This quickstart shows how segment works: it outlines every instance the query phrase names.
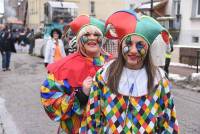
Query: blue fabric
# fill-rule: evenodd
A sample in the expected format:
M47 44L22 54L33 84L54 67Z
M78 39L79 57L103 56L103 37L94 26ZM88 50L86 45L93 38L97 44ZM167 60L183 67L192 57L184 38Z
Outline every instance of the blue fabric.
M10 65L11 52L9 51L5 51L1 53L2 55L2 68L4 69L8 69Z

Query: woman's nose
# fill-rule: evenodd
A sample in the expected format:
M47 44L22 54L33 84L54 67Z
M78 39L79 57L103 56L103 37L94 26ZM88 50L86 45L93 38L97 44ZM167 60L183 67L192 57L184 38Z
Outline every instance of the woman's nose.
M89 38L92 39L96 39L96 36L94 34L90 34Z
M129 52L133 53L137 53L137 50L135 42L134 44L133 42L130 48L130 51Z

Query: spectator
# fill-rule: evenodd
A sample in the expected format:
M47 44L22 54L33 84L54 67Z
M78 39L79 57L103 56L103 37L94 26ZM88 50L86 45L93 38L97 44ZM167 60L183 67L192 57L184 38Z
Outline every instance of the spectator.
M2 63L2 70L4 71L8 71L12 70L10 68L10 66L11 52L16 52L14 45L14 39L12 33L12 31L6 26L2 33L0 38L1 38L2 47L1 47Z
M172 55L173 49L173 40L171 36L170 36L169 40L169 44L167 48L167 50L165 56L165 64L164 69L166 73L166 74L168 78L169 72L169 67Z
M28 52L28 40L26 36L26 32L25 29L21 29L19 35L19 44L18 44L20 49L21 49L22 52Z
M44 61L45 67L49 64L57 61L66 56L64 49L64 47L63 43L61 39L62 34L60 30L58 29L53 29L51 32L51 36L52 38L48 40L45 48L45 52Z
M33 53L34 48L35 46L35 42L34 31L32 28L31 30L28 34L27 37L29 41L29 46L30 44L29 49L29 54L32 55Z

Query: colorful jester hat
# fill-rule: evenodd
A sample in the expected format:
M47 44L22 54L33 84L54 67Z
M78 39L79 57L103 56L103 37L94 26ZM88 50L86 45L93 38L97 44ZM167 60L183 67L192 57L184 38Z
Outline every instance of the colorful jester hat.
M102 33L103 35L105 32L105 28L104 30L105 26L105 23L93 17L92 17L85 15L81 15L76 18L66 26L65 27L65 31L69 29L69 27L76 36L82 28L88 25L92 25L97 27Z
M108 38L113 39L118 39L122 42L127 36L132 35L138 35L142 37L146 40L149 45L151 45L157 36L160 34L162 35L163 39L166 43L169 41L169 35L166 29L162 26L154 19L152 17L143 15L141 16L132 10L121 10L123 11L118 11L111 15L106 21L106 32L105 36Z

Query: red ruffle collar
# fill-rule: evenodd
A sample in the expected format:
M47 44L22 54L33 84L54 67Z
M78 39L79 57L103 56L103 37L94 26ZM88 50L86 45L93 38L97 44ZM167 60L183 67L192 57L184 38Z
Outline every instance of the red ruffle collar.
M88 76L89 76L93 77L99 68L103 66L98 66L94 64L93 59L88 58L83 56L78 52L75 53L70 55L66 57L55 63L49 64L47 68L48 72L55 75L53 76L58 80L67 80L72 87L81 87L82 85L83 80ZM108 61L110 57L106 56L102 56L105 58L104 62Z

